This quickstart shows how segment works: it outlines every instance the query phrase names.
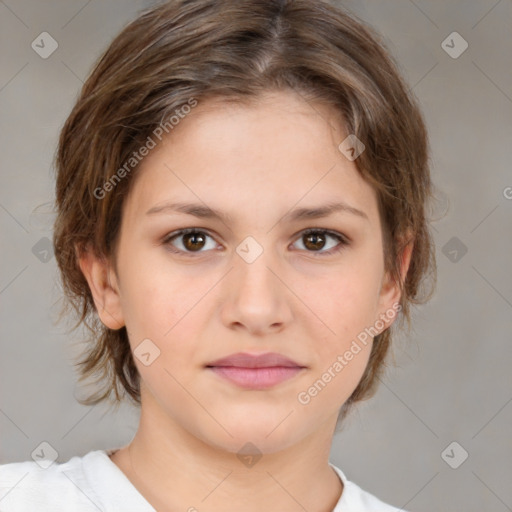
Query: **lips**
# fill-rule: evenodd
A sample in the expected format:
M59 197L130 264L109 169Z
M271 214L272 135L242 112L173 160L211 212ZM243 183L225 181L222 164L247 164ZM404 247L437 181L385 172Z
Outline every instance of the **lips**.
M219 359L207 365L206 369L222 379L241 388L253 390L264 390L278 385L301 373L306 367L301 365L293 360L277 353L268 353L256 355L245 353L237 353L224 358Z
M270 368L272 367L303 368L304 366L278 353L266 353L257 355L253 355L248 353L236 353L209 363L206 367L228 367L251 368Z

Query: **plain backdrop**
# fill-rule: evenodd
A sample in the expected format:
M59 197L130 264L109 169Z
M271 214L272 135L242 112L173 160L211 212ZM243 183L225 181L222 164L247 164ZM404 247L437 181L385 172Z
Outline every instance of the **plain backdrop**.
M415 332L399 338L393 352L396 364L388 370L374 399L360 405L347 421L343 432L335 437L330 458L351 479L383 500L412 511L512 511L512 402L512 269L512 1L413 0L355 1L340 2L381 32L423 109L430 133L433 179L442 193L439 207L447 213L433 225L438 266L438 288L431 302L414 310ZM94 449L116 447L129 442L137 427L138 411L128 405L112 412L105 406L83 407L74 398L80 394L72 364L84 332L66 333L66 324L55 324L60 293L57 270L51 247L53 186L52 161L59 131L93 62L127 21L153 2L141 0L0 0L0 179L1 264L0 269L0 463L29 460L34 449L44 440L57 449L59 463ZM49 32L59 47L45 60L30 45L43 32Z

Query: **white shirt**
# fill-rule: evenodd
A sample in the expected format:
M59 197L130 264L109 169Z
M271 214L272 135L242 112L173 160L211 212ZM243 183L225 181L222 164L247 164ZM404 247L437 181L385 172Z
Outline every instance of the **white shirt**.
M54 463L45 469L33 461L18 462L0 465L0 512L155 512L155 510L138 491L126 476L108 456L116 450L94 450L83 456L75 456L65 463ZM406 512L402 509L389 506L347 479L340 469L329 463L339 476L344 486L341 497L332 512ZM207 509L198 503L196 507L199 512ZM193 511L193 502L189 508Z

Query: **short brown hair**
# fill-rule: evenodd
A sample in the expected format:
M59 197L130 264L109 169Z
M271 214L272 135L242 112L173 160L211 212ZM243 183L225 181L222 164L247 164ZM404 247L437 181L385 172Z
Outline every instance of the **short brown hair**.
M434 286L436 267L427 211L434 189L430 179L428 138L425 124L417 102L401 76L381 37L360 19L326 0L171 0L140 15L116 37L95 66L61 132L56 159L56 217L53 243L67 302L78 314L77 328L82 323L91 330L90 348L78 364L82 379L95 376L99 389L80 403L93 405L114 395L117 404L125 394L140 405L140 377L134 363L125 327L111 331L99 321L88 284L78 265L77 255L90 246L97 255L114 261L123 203L132 186L139 166L134 165L105 192L105 186L141 146L162 123L193 98L200 103L212 97L241 102L256 101L263 91L293 90L308 101L325 103L341 114L347 133L353 134L365 144L365 151L354 161L360 174L376 190L383 229L385 267L402 288L401 313L410 327L410 305L424 302L430 298L421 285L429 275ZM343 418L351 404L373 395L392 338L391 326L375 337L369 362L362 379L339 413ZM410 266L404 282L400 278L400 255L409 238L415 240Z

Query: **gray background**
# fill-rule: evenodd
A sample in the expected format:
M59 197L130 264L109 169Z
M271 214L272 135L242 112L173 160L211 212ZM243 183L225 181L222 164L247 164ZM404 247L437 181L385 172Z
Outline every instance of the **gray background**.
M429 304L414 311L415 330L411 336L401 336L393 350L397 367L389 369L374 399L362 404L349 418L343 432L335 437L331 458L351 479L380 498L413 511L512 511L512 443L511 430L512 410L511 341L512 285L512 172L512 0L450 1L392 0L374 1L342 1L350 10L380 30L422 106L431 135L433 180L442 192L440 210L447 208L446 216L434 224L439 277L436 295ZM74 400L80 393L72 365L83 333L66 334L66 324L54 325L61 293L55 261L45 244L51 238L53 187L52 161L59 131L94 60L118 31L142 9L154 2L139 0L5 0L0 2L0 96L1 164L0 219L2 237L0 275L0 463L29 460L32 452L43 440L57 448L59 463L94 449L116 447L128 442L137 430L138 410L123 405L116 413L105 406L83 407ZM42 31L48 31L60 46L48 59L42 59L30 46ZM455 30L470 44L467 50L455 60L440 45ZM464 449L470 455L456 470L449 467L461 462ZM443 452L454 440L458 443L452 451Z

